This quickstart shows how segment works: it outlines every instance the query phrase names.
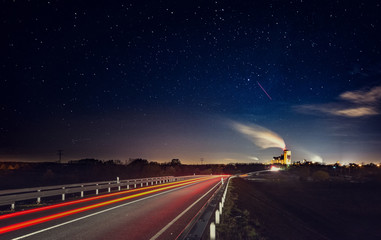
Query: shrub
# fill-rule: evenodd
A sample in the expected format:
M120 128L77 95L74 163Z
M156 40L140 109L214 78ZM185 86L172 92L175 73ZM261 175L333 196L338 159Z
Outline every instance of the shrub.
M315 171L312 176L312 178L316 181L325 181L329 180L330 177L328 172L320 170L316 171Z

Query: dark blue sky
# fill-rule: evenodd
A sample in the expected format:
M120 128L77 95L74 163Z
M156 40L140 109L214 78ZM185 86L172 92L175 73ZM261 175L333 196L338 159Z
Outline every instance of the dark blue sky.
M293 160L323 160L327 162L378 162L381 151L380 103L381 99L381 7L379 1L125 1L16 1L1 1L0 12L1 42L0 91L0 160L53 161L57 159L56 149L64 149L64 160L92 157L102 159L124 159L141 157L157 161L168 161L175 157L186 163L197 163L202 157L208 163L249 162L265 162L281 153L281 149L262 145L258 133L271 131L270 138L276 135L293 151ZM247 134L237 128L237 124L251 129L254 134Z

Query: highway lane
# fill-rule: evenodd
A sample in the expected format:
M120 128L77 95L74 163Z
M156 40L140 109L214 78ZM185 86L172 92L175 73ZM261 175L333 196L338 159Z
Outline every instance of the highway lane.
M11 239L21 237L28 239L175 239L217 188L221 180L221 176L206 176L184 181L127 191L117 195L103 195L104 197L50 209L12 217L0 219L0 239ZM34 224L36 220L38 224L28 226L29 222ZM21 223L27 227L16 225ZM12 231L7 231L13 227Z
M60 212L68 211L74 207L83 207L89 205L90 200L92 204L104 202L106 200L111 200L126 196L137 194L148 191L149 190L153 190L165 187L184 183L193 181L195 177L191 176L183 177L186 180L175 182L137 188L129 189L124 189L120 191L108 194L102 194L98 196L88 197L72 201L68 201L48 206L31 209L23 211L19 211L11 214L0 215L0 221L5 219L8 221L2 223L9 225L14 223L12 222L19 222L23 220L33 219L39 217ZM197 177L201 179L201 176ZM22 219L18 219L19 216Z

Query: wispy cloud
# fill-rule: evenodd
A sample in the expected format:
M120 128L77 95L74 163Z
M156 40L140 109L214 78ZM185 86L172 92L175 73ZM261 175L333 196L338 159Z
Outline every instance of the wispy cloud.
M305 159L309 161L322 163L323 162L323 158L320 156L303 148L304 147L298 147L297 150L303 157Z
M318 104L314 105L301 105L296 107L297 110L304 113L313 114L327 113L327 114L346 117L362 117L376 115L381 114L373 107L351 107L343 106L336 104Z
M381 114L378 104L379 106L381 99L381 86L377 86L367 90L348 91L339 95L339 101L337 102L325 104L309 104L296 106L295 108L297 111L309 114L318 114L325 113L331 115L353 118L372 116Z
M240 124L242 123L233 122L233 128L244 135L246 137L256 145L264 149L273 147L280 148L285 148L285 143L283 139L277 134L268 129L254 124L248 125Z
M338 110L337 110L333 113L340 116L351 117L359 117L368 116L377 115L380 113L375 109L371 107L358 107L356 108L350 108Z
M345 92L341 94L340 93L340 98L354 103L363 104L372 104L376 103L381 100L381 86L378 86L366 91L367 90L349 91Z

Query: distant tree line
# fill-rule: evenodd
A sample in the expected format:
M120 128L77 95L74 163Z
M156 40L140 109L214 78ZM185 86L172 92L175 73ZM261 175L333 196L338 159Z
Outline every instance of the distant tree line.
M21 188L76 183L81 183L99 181L108 181L115 180L118 176L121 180L126 179L163 176L201 175L220 174L239 174L268 169L268 165L258 163L210 164L182 164L179 159L173 159L169 162L161 163L140 158L130 159L128 161L114 160L103 160L88 158L87 159L73 160L67 163L45 162L36 163L20 162L0 162L0 189ZM287 168L288 172L299 178L302 181L327 181L338 180L361 181L376 181L381 182L381 166L373 164L350 164L342 167L340 164L324 165L307 161L303 163L295 163Z
M102 160L90 158L74 160L65 163L45 162L39 163L17 162L0 162L0 189L21 188L43 186L100 181L107 181L114 180L118 177L122 179L140 178L162 176L203 175L218 174L236 174L265 169L266 165L260 164L208 164L192 165L182 164L179 159L173 159L169 162L161 163L140 158L130 159L128 161L112 160Z
M351 163L347 165L342 165L338 163L326 165L324 164L314 163L307 161L302 163L298 162L292 165L288 168L288 172L293 174L303 181L338 181L361 182L377 182L381 183L381 166L373 163L365 164L361 164Z

